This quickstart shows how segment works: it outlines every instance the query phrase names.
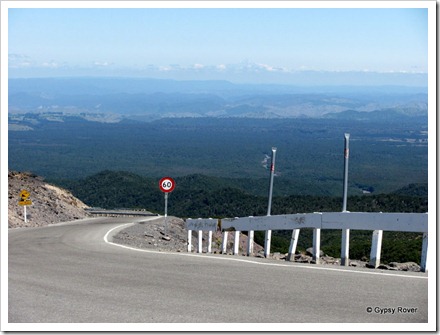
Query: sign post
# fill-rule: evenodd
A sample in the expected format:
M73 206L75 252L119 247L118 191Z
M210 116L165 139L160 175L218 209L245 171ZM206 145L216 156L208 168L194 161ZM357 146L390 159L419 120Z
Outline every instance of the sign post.
M275 169L275 160L277 147L272 147L272 155L270 173L269 197L268 204L267 216L271 215L272 196L273 190L273 185ZM271 236L272 230L267 230L265 234L264 256L267 258L270 254L271 242Z
M174 190L175 186L175 182L172 178L168 177L163 177L159 182L159 187L162 192L164 192L165 204L165 217L164 221L165 231L165 236L167 236L167 217L168 197L168 193L172 192Z
M19 195L20 196L20 200L18 203L18 205L23 206L24 210L24 220L26 224L27 222L27 215L26 206L31 205L32 205L32 201L29 199L30 195L30 193L26 190L22 190Z
M349 144L350 134L345 132L344 136L345 140L344 149L344 172L343 195L343 201L342 212L347 212L347 205L348 183L348 173L349 151ZM349 247L350 229L342 229L341 246L341 266L349 266Z

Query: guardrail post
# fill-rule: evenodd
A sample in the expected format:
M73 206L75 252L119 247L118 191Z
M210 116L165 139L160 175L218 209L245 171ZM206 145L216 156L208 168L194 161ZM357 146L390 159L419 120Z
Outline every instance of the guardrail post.
M344 266L348 266L349 264L349 243L350 233L350 229L344 229L342 230L341 249L341 265Z
M427 272L427 258L428 240L428 233L427 232L423 233L422 251L421 258L421 264L420 264L422 273L423 272Z
M208 252L212 252L212 231L223 229L222 252L226 254L228 231L235 231L233 254L238 255L240 246L240 231L264 231L269 229L282 230L291 229L292 233L291 241L289 249L288 260L292 260L295 253L300 229L307 228L313 228L313 249L312 254L314 263L320 263L320 237L321 229L352 229L373 231L369 267L377 268L380 264L383 231L394 231L423 232L422 253L420 263L421 271L427 272L428 242L428 213L373 213L361 212L357 213L341 212L316 213L290 214L272 216L252 217L225 219L220 226L217 220L209 219L187 220L186 225L188 231L187 252L193 251L191 240L193 231L198 231L198 241L197 252L202 253L202 235L204 230L210 232ZM248 236L248 241L252 241L252 236ZM253 250L249 243L248 249ZM349 244L343 242L342 246Z
M211 253L212 249L212 232L211 229L208 233L208 240L207 253Z
M296 252L296 248L297 246L300 229L294 229L292 232L289 249L288 253L287 260L290 261L294 260L294 256Z
M199 230L198 233L198 253L202 253L202 235L203 231L201 230Z
M188 230L187 241L187 252L191 252L192 246L192 241L191 243L192 235L192 230Z
M313 254L312 258L315 262L315 264L319 264L320 262L320 237L321 229L319 228L315 228L313 231Z
M271 243L271 235L272 231L271 230L267 230L265 234L265 240L264 251L264 255L266 258L269 257L270 253Z
M369 265L375 268L376 268L380 265L381 247L382 242L383 230L376 230L373 232L372 243L372 244L370 256L370 260Z
M223 232L222 245L222 254L226 254L227 250L227 246L228 232L226 231Z
M252 230L253 231L248 231L248 241L247 256L251 256L253 254L254 240L254 231Z
M239 249L239 241L240 231L235 231L234 242L234 255L238 255Z

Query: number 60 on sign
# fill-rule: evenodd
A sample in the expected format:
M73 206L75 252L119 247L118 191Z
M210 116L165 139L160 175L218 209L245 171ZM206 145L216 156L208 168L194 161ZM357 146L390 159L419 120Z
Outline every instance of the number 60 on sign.
M163 177L159 182L159 187L162 192L168 193L173 191L175 187L175 181L170 177Z

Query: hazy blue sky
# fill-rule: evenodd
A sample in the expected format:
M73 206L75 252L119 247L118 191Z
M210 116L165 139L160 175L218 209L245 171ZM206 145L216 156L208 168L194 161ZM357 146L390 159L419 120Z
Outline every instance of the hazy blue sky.
M301 8L265 9L246 8L242 9L163 9L145 8L91 9L9 8L8 17L9 77L22 76L105 75L145 76L184 79L225 79L240 81L286 81L299 72L307 70L341 72L356 71L390 73L428 73L428 8L357 9L325 8L305 9Z

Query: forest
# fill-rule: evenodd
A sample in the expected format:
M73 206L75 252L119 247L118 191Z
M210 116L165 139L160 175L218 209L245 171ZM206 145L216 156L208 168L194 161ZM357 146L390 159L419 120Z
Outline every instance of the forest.
M30 171L47 178L75 179L83 178L107 169L129 171L144 176L159 178L167 175L175 177L197 174L225 178L266 180L268 172L267 159L273 146L277 148L276 171L277 195L340 195L343 171L344 133L350 133L349 189L352 195L362 195L364 191L376 193L389 193L412 183L427 183L428 144L426 123L417 120L371 121L302 118L292 119L202 118L163 119L148 123L126 120L116 123L90 122L75 116L56 121L39 119L34 115L28 115L21 123L34 129L30 131L9 131L9 168L13 170ZM257 194L262 187L249 186Z

